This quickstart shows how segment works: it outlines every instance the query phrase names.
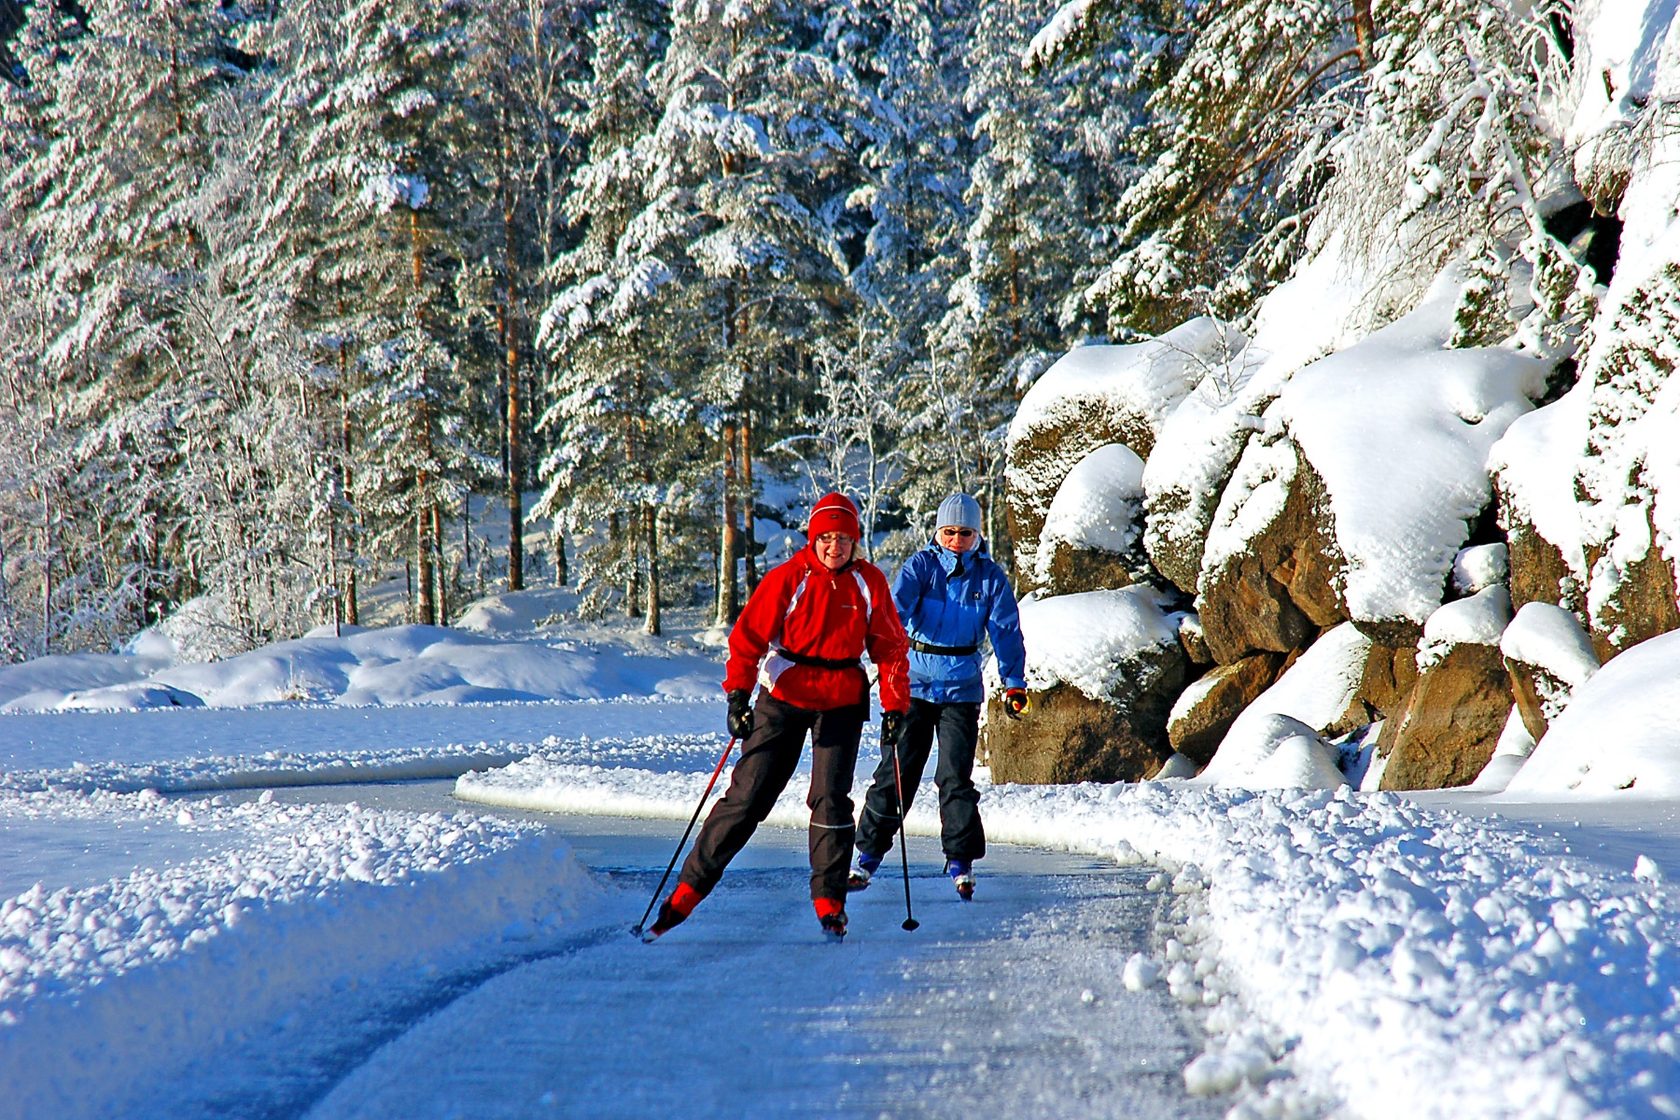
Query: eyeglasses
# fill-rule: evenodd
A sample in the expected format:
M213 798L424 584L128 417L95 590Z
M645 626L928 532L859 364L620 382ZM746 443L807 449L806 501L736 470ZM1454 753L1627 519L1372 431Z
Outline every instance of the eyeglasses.
M975 530L967 528L954 528L946 527L939 530L941 536L952 536L966 539L975 535Z

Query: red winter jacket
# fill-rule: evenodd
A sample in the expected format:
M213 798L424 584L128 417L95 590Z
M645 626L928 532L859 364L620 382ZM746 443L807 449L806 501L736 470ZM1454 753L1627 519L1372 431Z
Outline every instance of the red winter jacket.
M764 576L738 618L730 636L724 691L747 690L760 683L777 699L807 710L825 710L867 703L868 681L860 667L838 668L799 663L788 656L855 663L866 650L879 672L879 689L883 711L909 710L907 639L884 574L870 562L856 559L836 573L828 570L808 546Z

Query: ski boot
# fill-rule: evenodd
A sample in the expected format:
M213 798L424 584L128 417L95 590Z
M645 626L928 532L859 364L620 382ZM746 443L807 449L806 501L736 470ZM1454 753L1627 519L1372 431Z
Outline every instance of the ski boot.
M813 904L817 914L824 937L831 942L840 943L846 934L848 919L841 900L821 898L814 900Z
M945 866L945 871L952 879L958 894L963 901L972 901L975 884L971 860L948 859Z
M874 874L882 862L882 855L859 851L855 862L848 874L847 891L859 891L867 888Z
M686 883L679 883L669 898L661 904L654 923L645 929L631 930L645 943L650 943L687 919L703 897Z

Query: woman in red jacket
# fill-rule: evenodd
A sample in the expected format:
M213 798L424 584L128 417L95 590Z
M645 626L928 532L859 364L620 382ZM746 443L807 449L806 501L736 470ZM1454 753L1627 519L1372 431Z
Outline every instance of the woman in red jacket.
M728 731L743 744L726 793L712 809L680 872L678 884L646 934L650 940L686 919L765 818L797 769L807 733L812 739L812 775L809 795L811 898L824 932L834 939L844 936L846 883L854 829L851 790L862 728L869 715L868 679L860 660L865 651L878 669L884 731L895 726L909 706L907 640L883 572L856 554L861 532L856 505L839 493L830 493L813 507L807 527L808 546L768 573L755 590L731 632L724 688L729 698ZM750 702L754 684L759 686L756 704Z

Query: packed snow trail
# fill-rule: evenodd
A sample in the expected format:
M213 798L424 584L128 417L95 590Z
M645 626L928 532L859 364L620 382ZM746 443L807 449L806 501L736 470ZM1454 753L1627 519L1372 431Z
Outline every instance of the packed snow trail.
M308 1114L315 1118L744 1116L809 1114L827 1117L1209 1117L1222 1115L1229 1102L1187 1097L1181 1070L1197 1052L1182 1012L1159 985L1138 993L1127 991L1115 962L1148 947L1162 896L1142 889L1145 875L1080 856L1000 847L983 863L977 901L964 905L913 839L912 894L921 929L905 933L902 880L896 868L850 899L851 929L840 946L824 941L806 900L805 834L763 828L693 918L650 946L627 934L681 831L642 823L568 819L559 826L585 861L628 888L622 933L502 972L418 1021L350 1071Z

